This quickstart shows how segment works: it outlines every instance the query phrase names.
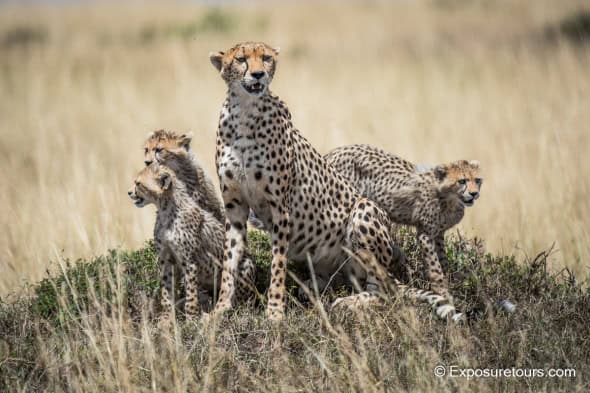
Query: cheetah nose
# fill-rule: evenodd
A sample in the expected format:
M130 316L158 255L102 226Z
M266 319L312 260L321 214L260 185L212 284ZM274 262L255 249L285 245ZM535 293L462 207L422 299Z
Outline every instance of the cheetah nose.
M144 161L145 165L148 166L154 161L151 160L148 160Z
M261 79L265 74L265 72L263 71L255 71L257 72L252 72L251 75L253 77L256 79Z
M478 197L479 193L477 192L470 192L470 194L474 199Z
M132 195L132 191L128 191L128 195L131 196Z

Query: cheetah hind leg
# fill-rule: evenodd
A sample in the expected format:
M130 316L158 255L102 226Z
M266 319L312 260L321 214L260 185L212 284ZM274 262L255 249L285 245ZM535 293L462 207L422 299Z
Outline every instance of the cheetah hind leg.
M418 289L402 283L393 277L388 284L390 291L395 291L399 294L409 299L427 303L432 306L437 316L443 319L449 318L454 322L459 322L465 319L465 314L460 312L444 297L432 291ZM375 291L364 291L364 292L338 299L332 303L331 309L336 310L345 308L355 310L374 305L379 305L384 304L384 298L382 293ZM367 270L372 265L373 269L378 268L375 257L369 253L362 253L368 263ZM357 255L352 257L359 258Z
M391 272L400 271L403 265L407 263L404 255L394 244L388 231L389 221L385 213L372 202L363 198L357 202L351 213L351 219L347 228L347 235L351 249L350 255L353 263L350 264L349 275L351 280L359 282L365 279L365 291L354 295L338 299L332 304L332 309L344 306L349 308L382 303L384 294L388 292L393 293L397 292L407 297L429 303L434 308L437 315L442 318L450 317L454 322L463 319L464 315L456 310L454 306L443 296L431 291L424 291L403 284L398 280L391 277ZM362 269L354 268L361 264Z
M373 202L365 198L361 198L354 204L346 230L347 242L350 249L349 255L352 261L348 264L346 273L352 283L358 285L363 292L336 300L332 307L344 305L355 307L364 304L376 303L389 288L390 272L399 271L406 265L405 256L394 244L389 233L390 224L386 213Z

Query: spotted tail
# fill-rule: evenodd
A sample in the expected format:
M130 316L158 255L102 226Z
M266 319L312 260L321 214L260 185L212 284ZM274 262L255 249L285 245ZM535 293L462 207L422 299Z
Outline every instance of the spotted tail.
M426 302L433 307L437 316L444 319L449 318L455 322L458 322L465 319L465 314L456 309L454 305L450 303L447 298L432 291L419 289L402 283L398 280L394 279L394 285L397 292L411 299L415 299L421 301Z

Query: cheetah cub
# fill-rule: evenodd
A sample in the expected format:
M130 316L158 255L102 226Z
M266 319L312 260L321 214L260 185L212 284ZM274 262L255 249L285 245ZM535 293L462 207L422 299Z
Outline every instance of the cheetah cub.
M152 163L139 172L132 188L128 194L138 208L151 204L157 205L157 213L154 231L154 239L160 265L162 286L161 290L162 314L160 319L166 323L170 320L174 305L173 277L173 268L180 269L183 275L186 294L185 313L188 317L193 317L201 311L198 295L201 288L211 293L219 287L219 275L216 271L216 262L221 261L223 256L223 242L224 234L223 225L211 213L204 209L192 198L190 190L171 169ZM252 291L255 271L254 264L245 257L240 270L238 292L244 297Z
M157 130L148 135L148 137L144 144L144 162L147 167L155 161L171 168L177 175L180 180L184 182L193 197L202 208L212 213L217 220L223 223L225 219L225 212L221 201L211 180L195 157L191 150L190 144L192 139L190 134L180 134L172 131L162 130Z
M426 275L434 291L449 298L448 287L443 271L449 267L444 247L444 232L461 221L466 206L472 206L479 196L482 183L479 162L462 160L429 168L419 167L406 160L377 148L367 145L351 145L332 150L324 157L339 173L343 174L362 195L376 202L386 211L393 222L416 227L418 240L423 250Z
M150 165L141 170L135 179L133 189L128 192L137 207L142 207L151 203L158 207L154 232L154 239L159 261L161 266L163 319L169 319L173 305L173 270L175 266L180 268L184 277L186 293L185 314L192 316L199 312L198 292L200 287L212 289L215 273L212 257L219 254L220 243L216 242L208 242L207 239L214 239L220 236L222 228L212 215L201 208L191 197L185 185L179 181L171 170L157 165Z
M145 151L146 166L151 159L155 164L162 165L174 171L180 181L184 183L193 199L205 210L211 213L223 225L225 221L225 213L223 205L210 178L205 172L194 155L190 146L192 138L190 134L181 134L170 131L159 130L151 134L146 142ZM255 266L247 253L240 258L236 272L236 280L242 283L235 300L242 301L246 300L246 295L252 295L251 291L245 291L244 283L254 282ZM246 273L252 274L252 279L242 275Z

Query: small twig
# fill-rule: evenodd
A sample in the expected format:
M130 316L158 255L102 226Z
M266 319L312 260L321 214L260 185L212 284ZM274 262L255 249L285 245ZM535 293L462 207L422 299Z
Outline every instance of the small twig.
M350 260L350 256L348 256L344 261L336 270L331 276L327 284L322 293L322 297L324 296L332 281L340 271L348 262Z

